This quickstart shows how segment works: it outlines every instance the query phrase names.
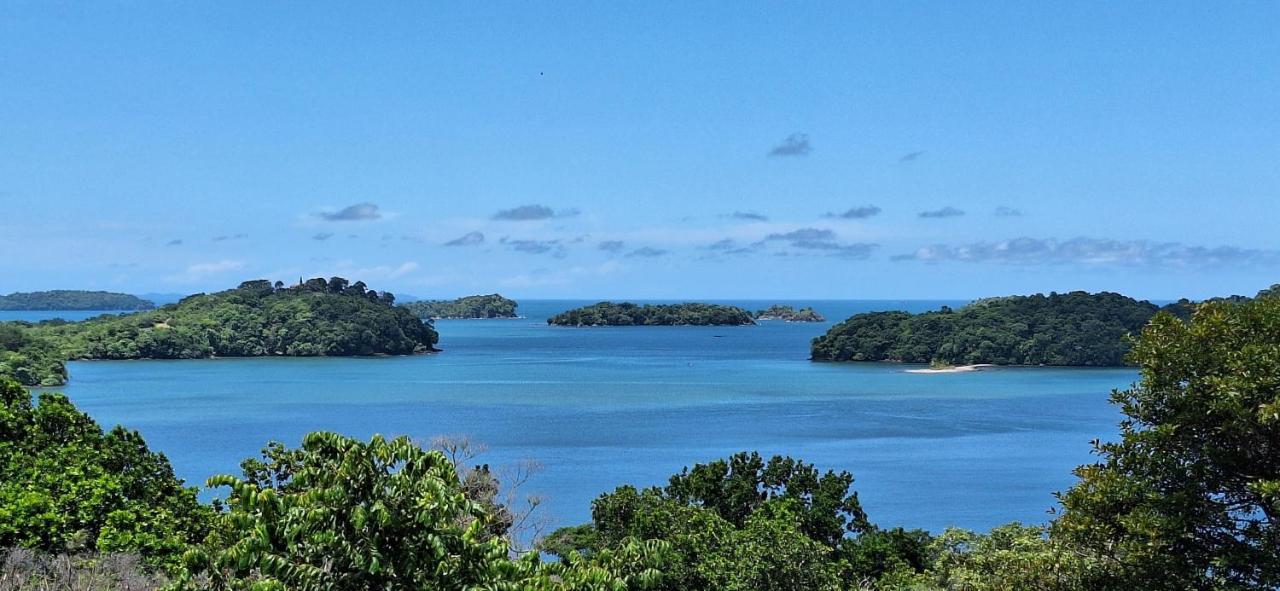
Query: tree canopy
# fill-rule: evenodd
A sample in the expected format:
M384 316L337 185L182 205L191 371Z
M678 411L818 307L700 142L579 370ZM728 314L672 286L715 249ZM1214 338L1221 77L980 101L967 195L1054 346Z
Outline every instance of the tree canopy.
M64 310L87 310L120 311L148 310L156 307L152 302L127 294L102 291L70 290L53 290L33 292L17 292L6 295L0 295L0 310L35 311Z
M419 317L430 319L471 319L494 318L516 318L518 303L497 294L468 296L452 300L426 300L400 304Z
M606 301L560 313L548 319L548 324L562 326L605 326L712 325L749 325L756 324L751 313L739 307L706 303L654 304L638 305L630 302L616 303Z
M35 336L29 331L29 323L11 322L0 324L0 379L7 378L12 379L23 385L40 386L52 386L65 383L67 375L63 354L50 339Z
M1102 550L1110 575L1094 584L1094 588L1131 589L1274 589L1280 586L1280 298L1262 297L1246 303L1212 302L1198 306L1189 325L1165 313L1154 318L1134 347L1131 359L1140 366L1142 380L1130 389L1113 393L1112 400L1124 411L1120 441L1097 444L1100 462L1078 468L1079 483L1061 497L1065 512L1055 525L1055 534L1078 545Z
M342 589L415 590L486 589L576 591L641 589L662 578L657 566L665 553L664 544L629 542L611 552L561 563L542 563L535 553L513 559L507 539L491 534L492 517L484 505L468 496L455 466L443 453L421 449L405 437L386 439L377 435L365 443L333 433L319 432L308 434L298 450L276 448L267 464L246 462L246 478L225 475L209 478L208 486L228 489L225 512L219 515L211 536L185 553L174 589Z
M35 405L28 391L12 380L0 379L0 548L21 547L53 552L93 550L138 552L155 564L174 564L187 545L199 541L207 533L212 511L197 502L195 489L185 487L163 455L150 451L138 433L117 427L106 433L90 418L78 410L61 394L41 393Z

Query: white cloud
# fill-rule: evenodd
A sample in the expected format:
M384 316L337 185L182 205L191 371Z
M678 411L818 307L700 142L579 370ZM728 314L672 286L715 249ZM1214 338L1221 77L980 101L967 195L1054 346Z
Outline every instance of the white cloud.
M197 263L188 266L180 273L166 277L166 281L174 283L195 283L214 276L242 269L246 266L242 261L224 260L213 262Z
M940 244L923 247L912 253L894 256L894 260L981 262L1023 265L1070 264L1090 266L1112 266L1176 268L1269 265L1280 263L1280 251L1223 246L1210 247L1186 245L1174 242L1153 242L1141 240L1116 240L1079 237L1064 241L1023 237L1003 241L950 245Z

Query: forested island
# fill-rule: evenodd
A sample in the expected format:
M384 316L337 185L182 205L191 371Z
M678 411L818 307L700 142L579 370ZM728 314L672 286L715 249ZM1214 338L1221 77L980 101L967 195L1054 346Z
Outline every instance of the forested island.
M155 308L153 303L133 295L102 291L68 290L52 290L33 292L17 292L6 295L0 295L0 310L11 311L93 310L112 311L125 311L148 310Z
M792 306L786 305L773 305L766 309L757 311L754 316L758 320L762 320L794 322L822 322L826 319L811 307L805 307L798 310Z
M549 325L582 327L593 326L672 326L753 325L755 321L751 313L739 307L707 303L653 304L638 305L630 302L616 303L606 301L557 314L546 321Z
M401 304L420 318L429 319L471 319L516 318L518 303L499 294L465 296L454 300L424 300Z
M9 375L25 385L55 385L66 381L64 360L113 359L188 359L214 357L400 355L434 351L439 337L430 322L424 322L405 308L394 306L394 294L367 289L365 284L336 277L330 279L316 278L290 287L264 280L247 281L230 290L209 294L197 294L155 310L120 316L104 316L79 322L47 321L36 324L15 321L0 326L0 375Z
M895 311L858 314L831 328L825 335L813 339L810 358L825 361L884 361L946 365L992 364L999 365L1122 366L1131 345L1126 337L1137 332L1160 310L1157 305L1113 293L1071 292L981 299L956 310L946 307L938 311L916 314Z
M1206 303L1241 305L1259 299L1280 296L1280 285L1273 285L1251 297L1235 295L1196 302L1184 299L1161 307L1114 293L1070 292L980 299L956 310L944 306L940 311L917 314L896 311L858 314L831 328L811 343L811 359L819 361L880 361L929 364L940 367L969 365L1126 366L1132 337L1160 311L1188 323L1196 309Z

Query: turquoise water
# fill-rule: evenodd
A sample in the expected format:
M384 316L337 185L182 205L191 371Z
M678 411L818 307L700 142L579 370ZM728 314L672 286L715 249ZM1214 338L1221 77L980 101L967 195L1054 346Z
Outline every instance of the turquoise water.
M584 302L523 302L524 319L439 321L443 353L428 356L344 359L240 359L71 363L71 382L63 390L103 424L120 423L141 430L152 447L167 454L182 477L198 483L212 473L236 471L238 463L273 438L295 445L307 430L329 429L364 438L374 433L404 434L425 440L440 434L464 434L490 447L480 460L497 466L531 458L544 466L528 486L545 497L548 516L561 525L587 520L591 499L620 484L657 485L683 466L744 450L794 455L827 468L851 470L865 508L876 523L938 530L949 525L983 528L1012 520L1045 522L1055 492L1072 484L1071 468L1090 459L1090 439L1115 437L1118 414L1106 401L1108 392L1137 378L1134 370L1025 368L942 375L907 374L898 365L807 362L808 342L832 324L765 323L752 327L651 327L575 328L547 327L545 317ZM925 310L964 302L783 302L813 306L833 320L872 309ZM732 302L755 309L776 302Z

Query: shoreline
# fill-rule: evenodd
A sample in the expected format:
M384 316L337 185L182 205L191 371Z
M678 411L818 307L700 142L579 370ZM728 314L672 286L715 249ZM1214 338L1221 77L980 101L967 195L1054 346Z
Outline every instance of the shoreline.
M904 373L925 374L939 374L962 373L981 371L993 368L1000 367L994 364L973 364L969 365L965 365L941 368L931 368L911 369L903 370Z

